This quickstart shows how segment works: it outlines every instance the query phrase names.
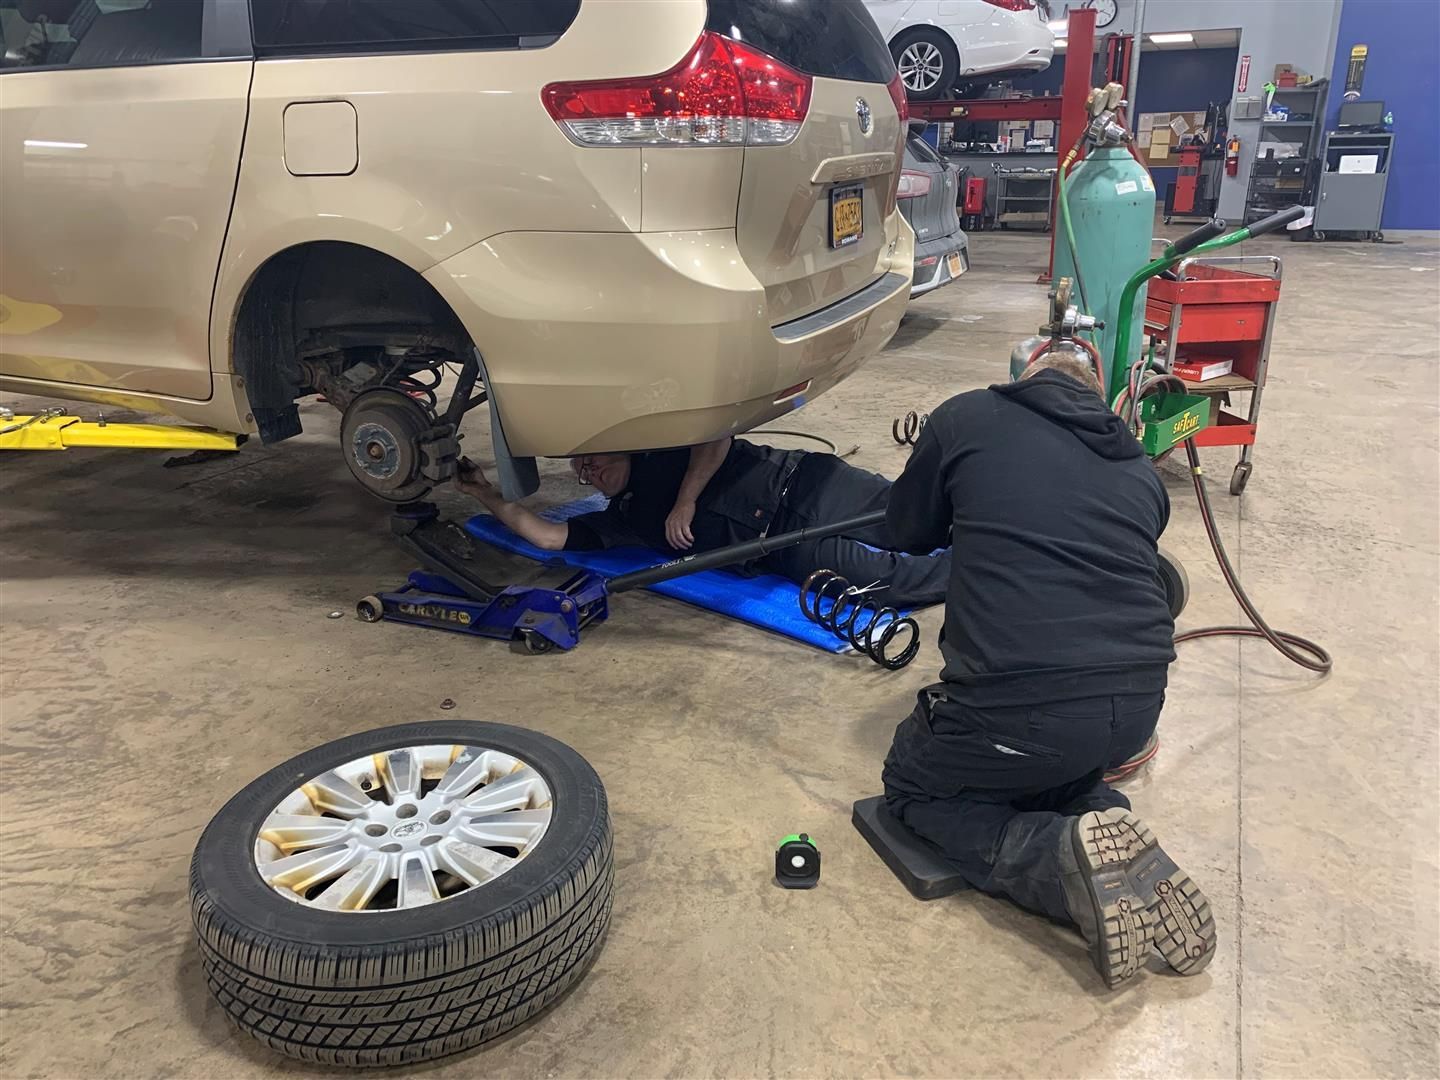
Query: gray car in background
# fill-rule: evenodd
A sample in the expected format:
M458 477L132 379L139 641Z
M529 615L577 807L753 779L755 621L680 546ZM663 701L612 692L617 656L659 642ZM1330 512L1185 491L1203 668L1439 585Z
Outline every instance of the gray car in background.
M969 268L968 237L961 227L957 205L960 169L940 156L934 148L921 137L922 125L913 125L907 139L902 176L898 192L899 208L916 233L912 298L954 281Z

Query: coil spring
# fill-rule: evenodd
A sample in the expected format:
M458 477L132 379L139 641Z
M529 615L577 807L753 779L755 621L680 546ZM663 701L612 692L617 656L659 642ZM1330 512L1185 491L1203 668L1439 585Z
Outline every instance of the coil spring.
M913 446L929 418L928 414L916 412L912 409L902 418L897 418L892 421L892 437L897 444Z
M920 643L919 626L913 618L901 616L895 608L882 605L868 589L852 586L847 579L831 569L819 569L807 577L800 589L799 604L806 617L827 629L884 668L896 670L909 664L918 652ZM907 630L910 636L898 654L889 655L887 651L896 638Z
M443 381L447 362L443 358L425 362L423 366L397 378L394 382L396 388L412 397L432 414L439 412L438 396L437 391Z

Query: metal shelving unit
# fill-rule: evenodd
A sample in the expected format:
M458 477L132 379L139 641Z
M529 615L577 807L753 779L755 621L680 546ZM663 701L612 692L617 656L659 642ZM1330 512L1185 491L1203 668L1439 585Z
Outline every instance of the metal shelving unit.
M997 164L991 166L997 180L996 221L1002 229L1014 224L1039 225L1048 232L1052 224L1053 192L1056 169L1007 169Z
M1245 220L1247 224L1294 204L1313 204L1317 173L1318 151L1322 140L1329 80L1320 79L1304 86L1277 88L1272 103L1286 106L1294 113L1307 114L1309 119L1283 120L1260 120L1260 134L1251 168L1245 206ZM1300 152L1296 157L1267 159L1265 145L1273 142L1300 143Z

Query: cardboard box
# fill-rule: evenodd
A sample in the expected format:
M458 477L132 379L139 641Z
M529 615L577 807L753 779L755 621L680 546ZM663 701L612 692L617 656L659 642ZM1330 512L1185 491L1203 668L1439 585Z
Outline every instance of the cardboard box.
M1173 372L1187 382L1201 383L1230 374L1233 368L1233 359L1221 357L1205 357L1191 356L1178 359L1173 365Z

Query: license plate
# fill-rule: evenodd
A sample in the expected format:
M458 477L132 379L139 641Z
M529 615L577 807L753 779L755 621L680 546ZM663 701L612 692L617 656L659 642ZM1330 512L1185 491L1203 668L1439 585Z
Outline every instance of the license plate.
M956 252L947 256L947 266L950 276L954 278L961 276L967 268L960 253Z
M830 189L830 247L839 248L858 242L863 237L863 184Z

